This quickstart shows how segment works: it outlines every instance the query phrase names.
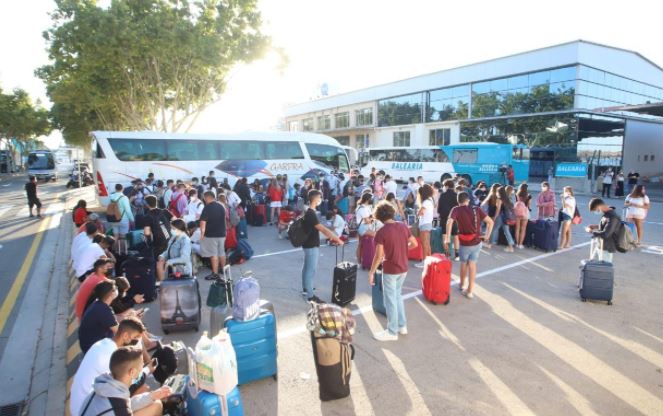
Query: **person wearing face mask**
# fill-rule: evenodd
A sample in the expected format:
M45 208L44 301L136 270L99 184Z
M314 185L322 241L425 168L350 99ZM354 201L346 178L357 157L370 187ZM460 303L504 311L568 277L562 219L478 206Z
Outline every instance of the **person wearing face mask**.
M114 282L110 280L103 280L96 285L93 292L94 300L90 306L85 311L81 320L78 332L79 342L81 351L85 354L93 344L102 339L113 336L116 333L118 326L114 313L110 305L118 295L118 290Z
M616 241L621 224L621 220L619 216L615 211L614 207L610 207L601 198L593 198L589 204L590 211L597 215L603 215L599 224L591 225L585 228L586 232L591 233L593 237L602 239L603 261L613 263L613 255L617 250L617 246ZM598 253L592 253L592 256L596 256Z
M86 309L93 299L90 299L96 285L100 282L109 278L112 272L113 264L108 258L102 258L95 261L92 274L87 277L80 286L76 295L75 306L75 314L79 321L81 320Z
M551 190L548 182L541 182L541 191L537 198L537 203L538 219L553 218L555 215L556 207L555 196L553 191Z
M75 415L80 414L81 406L85 399L92 391L92 387L95 379L99 376L110 371L109 367L111 354L119 348L127 346L134 346L138 344L142 336L146 333L146 329L141 321L136 318L128 318L121 321L117 331L113 338L104 338L93 345L85 355L74 376L70 396L70 414ZM149 366L149 371L154 371L154 366ZM138 410L137 408L132 406L133 410Z
M198 221L202 212L204 205L202 201L198 199L198 192L195 188L188 191L189 201L185 210L183 218L185 222Z
M82 416L87 416L107 414L112 415L161 415L163 411L163 405L161 400L172 394L170 387L166 386L152 392L131 396L130 388L136 381L142 377L143 372L141 354L141 349L133 346L123 346L112 352L109 360L108 371L95 378L90 394L85 397L80 406L80 412L75 414Z
M159 255L156 269L157 277L159 281L163 280L166 275L167 267L173 267L175 272L179 272L186 276L192 276L191 250L191 242L189 237L186 232L186 223L181 219L176 219L171 222L171 228L173 235L170 239L167 247L165 251Z

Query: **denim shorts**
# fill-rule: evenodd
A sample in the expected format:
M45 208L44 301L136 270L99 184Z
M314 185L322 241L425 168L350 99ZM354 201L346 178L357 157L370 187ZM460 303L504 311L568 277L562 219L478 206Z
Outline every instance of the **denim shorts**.
M429 224L419 224L419 228L420 232L428 232L432 231L433 227L432 223L427 223Z
M560 214L561 214L561 218L562 222L571 221L572 219L572 217L567 214L566 213L562 211Z
M471 246L460 245L458 255L459 253L460 261L464 263L469 261L473 262L477 262L482 247L482 243Z

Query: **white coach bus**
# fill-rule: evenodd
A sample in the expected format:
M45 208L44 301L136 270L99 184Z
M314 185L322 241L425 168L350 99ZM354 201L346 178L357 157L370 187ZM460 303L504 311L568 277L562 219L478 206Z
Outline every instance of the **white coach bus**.
M432 183L450 178L455 174L453 165L444 150L439 146L420 146L416 147L381 147L368 149L361 154L361 173L365 176L369 175L373 167L378 171L382 170L393 177L397 182L407 182L410 177L422 176L427 183Z
M335 139L324 135L298 132L247 132L230 135L222 134L190 134L147 132L122 132L96 131L91 133L92 141L93 170L100 202L106 206L108 202L108 195L114 191L115 184L119 183L126 186L136 179L145 179L149 173L154 173L155 178L166 181L168 179L189 181L194 177L207 176L210 171L215 171L215 177L220 183L226 177L231 186L240 178L245 177L251 182L273 177L279 174L287 174L291 184L307 177L317 177L323 172L328 173L332 170L349 172L349 163L345 152Z

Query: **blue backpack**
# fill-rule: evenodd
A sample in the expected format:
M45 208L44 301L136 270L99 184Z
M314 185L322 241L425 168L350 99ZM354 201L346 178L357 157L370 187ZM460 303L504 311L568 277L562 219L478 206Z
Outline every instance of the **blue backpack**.
M257 318L260 313L260 286L257 280L253 276L244 277L237 281L233 289L234 296L232 309L233 313L233 319L237 321L248 321Z
M228 261L232 264L240 264L244 261L249 260L253 256L254 252L252 248L246 239L239 239L236 248L232 249L228 254Z

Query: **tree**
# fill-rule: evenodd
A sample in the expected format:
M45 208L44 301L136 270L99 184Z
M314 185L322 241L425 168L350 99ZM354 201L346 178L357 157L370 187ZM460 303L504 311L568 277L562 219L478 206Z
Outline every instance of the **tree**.
M188 130L203 110L218 99L224 91L230 70L238 63L246 63L258 58L271 46L270 39L260 32L261 18L256 8L257 0L207 0L194 2L187 0L114 0L108 8L97 7L95 0L56 0L57 8L52 14L53 27L43 34L49 46L50 64L38 69L37 74L47 84L47 92L53 104L52 118L68 143L83 145L89 143L88 132L95 129L116 130L149 130L171 131Z
M37 136L45 135L49 134L52 128L48 118L49 112L40 106L38 101L34 106L27 92L21 89L16 89L10 94L4 94L0 87L0 141L4 140L8 149L14 151L12 139L24 143L35 140Z

